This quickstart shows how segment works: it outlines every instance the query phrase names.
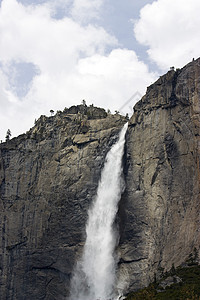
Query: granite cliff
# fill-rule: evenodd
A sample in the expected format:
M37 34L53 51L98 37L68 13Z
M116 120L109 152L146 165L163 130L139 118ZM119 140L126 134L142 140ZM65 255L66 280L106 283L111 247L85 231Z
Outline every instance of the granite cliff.
M88 208L95 194L106 154L117 138L120 130L126 120L123 116L107 114L103 109L79 105L64 110L49 118L42 116L36 122L35 126L27 133L0 145L0 203L1 211L0 226L1 230L0 265L0 299L34 300L38 299L65 300L69 292L69 284L73 266L80 255L85 239L85 226ZM173 265L177 266L183 264L191 253L200 249L200 197L199 192L200 186L200 58L179 70L171 70L147 89L147 94L134 106L134 113L130 120L123 163L126 187L120 202L117 220L120 236L118 249L119 261L118 270L119 288L129 291L145 286L164 271L169 270Z
M120 258L119 269L120 283L125 285L127 290L133 290L147 285L157 277L158 278L165 272L184 263L189 256L200 251L200 119L200 59L187 64L183 69L171 70L165 75L159 78L154 84L147 88L146 95L134 106L134 113L129 123L129 130L127 138L125 169L126 187L120 206L120 237L119 254Z
M65 299L69 292L69 282L73 267L81 251L85 238L85 226L88 208L96 191L101 169L103 165L105 156L112 144L116 141L119 131L126 121L124 117L117 115L109 115L102 109L81 105L66 109L49 118L41 116L32 129L24 135L20 136L0 145L0 187L1 225L0 270L1 274L0 281L0 299L38 299Z

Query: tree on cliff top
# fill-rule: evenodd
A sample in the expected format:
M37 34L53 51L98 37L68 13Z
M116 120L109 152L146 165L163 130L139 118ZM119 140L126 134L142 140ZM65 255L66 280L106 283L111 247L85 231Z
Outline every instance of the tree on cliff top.
M54 114L54 110L51 109L50 112L52 117Z
M82 103L82 105L86 107L87 105L86 106L86 102L83 98Z
M12 130L8 129L6 135L5 140L6 138L6 143L9 139L10 140L11 135L11 131Z

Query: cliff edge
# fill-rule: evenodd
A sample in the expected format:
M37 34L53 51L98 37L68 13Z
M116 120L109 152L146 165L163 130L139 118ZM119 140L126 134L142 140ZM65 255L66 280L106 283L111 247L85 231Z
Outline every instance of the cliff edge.
M68 296L70 280L75 263L80 256L85 240L85 230L88 208L95 194L106 154L117 139L120 130L127 120L123 116L107 114L104 109L79 104L49 117L41 116L29 132L0 145L0 227L1 231L0 248L0 299L15 300L21 299L32 300L38 299L64 300ZM116 221L119 225L118 268L118 289L127 292L146 286L165 272L180 265L184 266L189 256L194 255L198 263L200 258L200 106L200 58L177 70L171 70L147 89L147 94L134 106L134 113L129 122L125 151L123 159L126 188L122 196Z
M129 129L127 137L127 149L125 167L126 189L121 202L119 214L121 221L120 225L119 268L120 283L122 290L124 285L126 291L134 290L146 286L174 266L183 265L189 256L197 252L200 259L200 133L200 58L186 65L183 69L171 70L166 74L158 79L154 84L147 88L147 94L134 106L134 113L130 121Z
M85 225L87 218L88 208L96 192L101 170L103 166L105 157L111 146L117 140L119 131L126 121L122 116L108 114L102 109L91 106L79 105L64 110L51 117L41 116L32 129L27 133L0 145L0 227L1 231L0 248L0 299L34 300L45 299L54 299L58 300L65 299L69 293L70 279L73 268L80 254L85 238Z

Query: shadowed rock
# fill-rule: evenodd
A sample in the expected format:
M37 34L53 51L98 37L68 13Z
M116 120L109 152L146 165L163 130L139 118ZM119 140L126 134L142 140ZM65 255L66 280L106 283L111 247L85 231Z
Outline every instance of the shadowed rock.
M186 65L183 69L176 71L172 70L163 76L147 89L146 95L135 105L127 136L127 159L125 167L126 189L121 202L119 213L121 219L120 226L120 244L119 249L120 261L119 270L120 282L124 283L125 289L133 290L149 284L156 277L160 276L160 268L169 271L173 264L177 266L182 264L195 248L199 251L200 245L200 167L199 163L200 153L200 59Z
M95 194L106 154L117 138L119 132L126 120L123 116L107 114L103 109L79 104L48 118L42 115L32 129L27 133L0 145L0 226L1 230L0 249L0 299L51 300L64 300L69 293L70 278L75 264L81 253L85 238L85 228L88 208ZM165 271L182 264L196 248L199 253L200 243L200 197L199 193L200 173L200 58L177 71L171 70L147 89L147 94L134 106L134 113L129 123L124 158L124 171L126 188L121 200L117 218L120 236L118 249L119 261L118 272L119 288L127 292L145 286Z
M0 299L24 299L28 300L51 299L65 299L69 292L69 284L72 271L76 261L80 255L85 238L85 226L88 208L96 192L101 170L103 166L105 157L111 146L117 140L119 131L126 121L124 117L117 115L107 115L105 110L93 107L86 107L82 105L58 113L53 117L41 116L34 127L27 133L0 145L0 193L1 221L0 270L1 274L0 281Z

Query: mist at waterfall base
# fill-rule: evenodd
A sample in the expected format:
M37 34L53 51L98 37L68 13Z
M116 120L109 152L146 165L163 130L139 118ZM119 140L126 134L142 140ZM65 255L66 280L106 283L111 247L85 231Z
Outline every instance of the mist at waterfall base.
M88 213L88 219L86 227L86 240L82 257L77 263L71 283L71 291L70 300L113 300L118 299L119 295L117 295L115 290L116 280L116 274L115 276L117 260L114 252L116 245L118 236L113 226L118 208L118 203L121 197L121 194L124 188L124 182L122 176L123 172L122 165L122 159L124 151L125 135L129 123L125 124L120 133L118 141L114 144L108 153L105 160L104 167L101 174L101 178L98 185L97 194L92 205Z

